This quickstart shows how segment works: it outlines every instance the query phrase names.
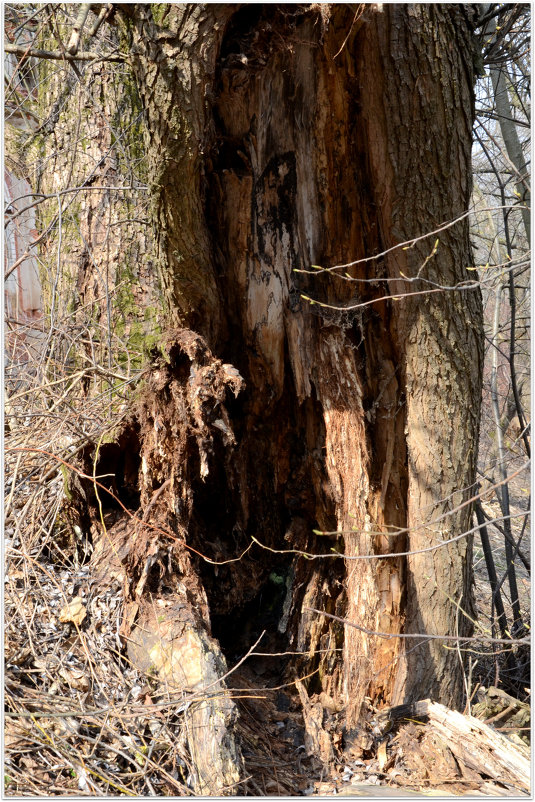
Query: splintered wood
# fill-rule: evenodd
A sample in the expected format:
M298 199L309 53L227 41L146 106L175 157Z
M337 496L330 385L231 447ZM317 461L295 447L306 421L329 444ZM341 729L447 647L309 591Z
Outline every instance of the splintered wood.
M330 737L323 727L323 705L319 702L312 702L309 697L305 689L303 684L300 680L294 681L298 691L302 706L305 729L304 743L307 756L317 755L326 766L331 762L334 756Z
M413 788L416 774L424 786L447 789L449 793L459 794L494 795L517 793L530 794L530 770L529 749L516 744L475 717L450 710L442 705L428 700L424 700L412 706L412 710L405 718L407 724L401 726L399 732L393 740L391 745L402 755L403 765L412 774L410 784ZM427 719L423 726L417 725L419 719Z
M452 711L437 703L428 703L427 710L430 724L437 733L441 735L459 764L463 764L481 775L524 791L530 792L530 769L529 752L513 744L505 737L474 717L464 715L456 711Z

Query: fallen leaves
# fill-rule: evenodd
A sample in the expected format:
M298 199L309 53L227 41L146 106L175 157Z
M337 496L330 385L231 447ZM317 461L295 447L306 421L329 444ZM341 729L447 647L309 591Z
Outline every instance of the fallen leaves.
M76 626L80 626L86 618L87 610L83 603L82 597L77 596L60 611L59 616L59 621L62 623L72 623Z

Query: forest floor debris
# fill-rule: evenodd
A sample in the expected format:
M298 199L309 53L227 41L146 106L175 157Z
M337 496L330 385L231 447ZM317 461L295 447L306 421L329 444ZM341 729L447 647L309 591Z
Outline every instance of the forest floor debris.
M5 521L5 751L4 792L6 796L78 796L83 795L192 796L190 759L183 725L182 700L171 698L153 674L136 669L128 660L121 637L124 603L122 579L108 570L108 583L97 582L91 566L91 548L64 517L64 476L33 451L6 453L8 503ZM228 679L229 690L239 709L238 733L245 764L244 780L231 793L254 796L318 795L367 796L454 795L487 796L530 795L526 771L530 728L529 689L515 681L503 651L473 654L469 684L473 719L440 707L444 729L438 726L439 717L404 714L385 725L386 712L370 709L359 734L350 736L343 729L341 716L319 697L311 696L304 715L298 686L280 660L247 661ZM481 624L489 630L492 613L490 588L476 542L476 594ZM529 623L529 585L520 568L522 609ZM470 728L457 749L451 728L453 718ZM319 746L324 745L324 763L311 753L311 733L315 726ZM494 532L493 548L498 561L505 559L499 533ZM525 510L524 497L514 494L513 513ZM492 759L467 748L473 737L479 750L492 750ZM485 501L490 514L497 515L494 500ZM505 763L493 763L502 753Z

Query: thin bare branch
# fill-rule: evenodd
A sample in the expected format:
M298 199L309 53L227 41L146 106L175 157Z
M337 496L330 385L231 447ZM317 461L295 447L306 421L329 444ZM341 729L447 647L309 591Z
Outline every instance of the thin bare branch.
M490 638L481 636L459 636L417 633L387 633L368 629L341 617L329 613L305 606L303 610L317 614L339 622L356 629L368 635L386 639L422 639L428 641L432 640L456 643L472 643L505 644L509 645L516 644L529 644L532 640L528 637L521 638L513 640L507 639Z
M22 58L30 58L76 62L78 61L96 63L101 61L118 63L127 62L129 58L127 54L113 53L102 54L94 52L87 52L81 51L73 55L67 52L63 53L57 51L37 50L17 45L5 44L4 47L5 52L14 54Z

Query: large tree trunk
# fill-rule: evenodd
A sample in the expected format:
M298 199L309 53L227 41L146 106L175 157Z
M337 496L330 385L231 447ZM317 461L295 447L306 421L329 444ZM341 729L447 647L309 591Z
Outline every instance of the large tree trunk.
M482 363L480 298L476 289L434 291L469 279L470 251L466 220L407 249L393 247L430 232L467 209L471 190L472 62L471 36L462 7L421 5L307 6L189 4L157 6L117 5L117 14L130 38L133 69L144 109L157 264L169 328L144 390L115 444L103 447L95 469L103 475L120 466L123 498L139 499L138 522L124 518L101 534L100 560L109 541L122 564L130 605L123 631L131 640L130 657L142 664L146 653L167 683L198 694L218 684L227 659L242 654L267 625L267 645L305 653L295 665L309 676L308 694L323 692L344 708L347 728L356 725L366 694L379 706L429 697L457 706L462 698L462 669L457 652L432 643L379 638L312 611L319 610L383 633L468 634L472 627L471 542L467 536L432 551L403 556L462 534L470 520L469 498L475 472ZM222 685L189 713L196 789L213 794L237 781L241 762L231 734L236 712ZM173 576L174 603L169 606L158 575ZM207 726L213 737L204 745L191 728ZM153 611L159 599L169 621L161 628ZM88 471L96 452L86 451Z

